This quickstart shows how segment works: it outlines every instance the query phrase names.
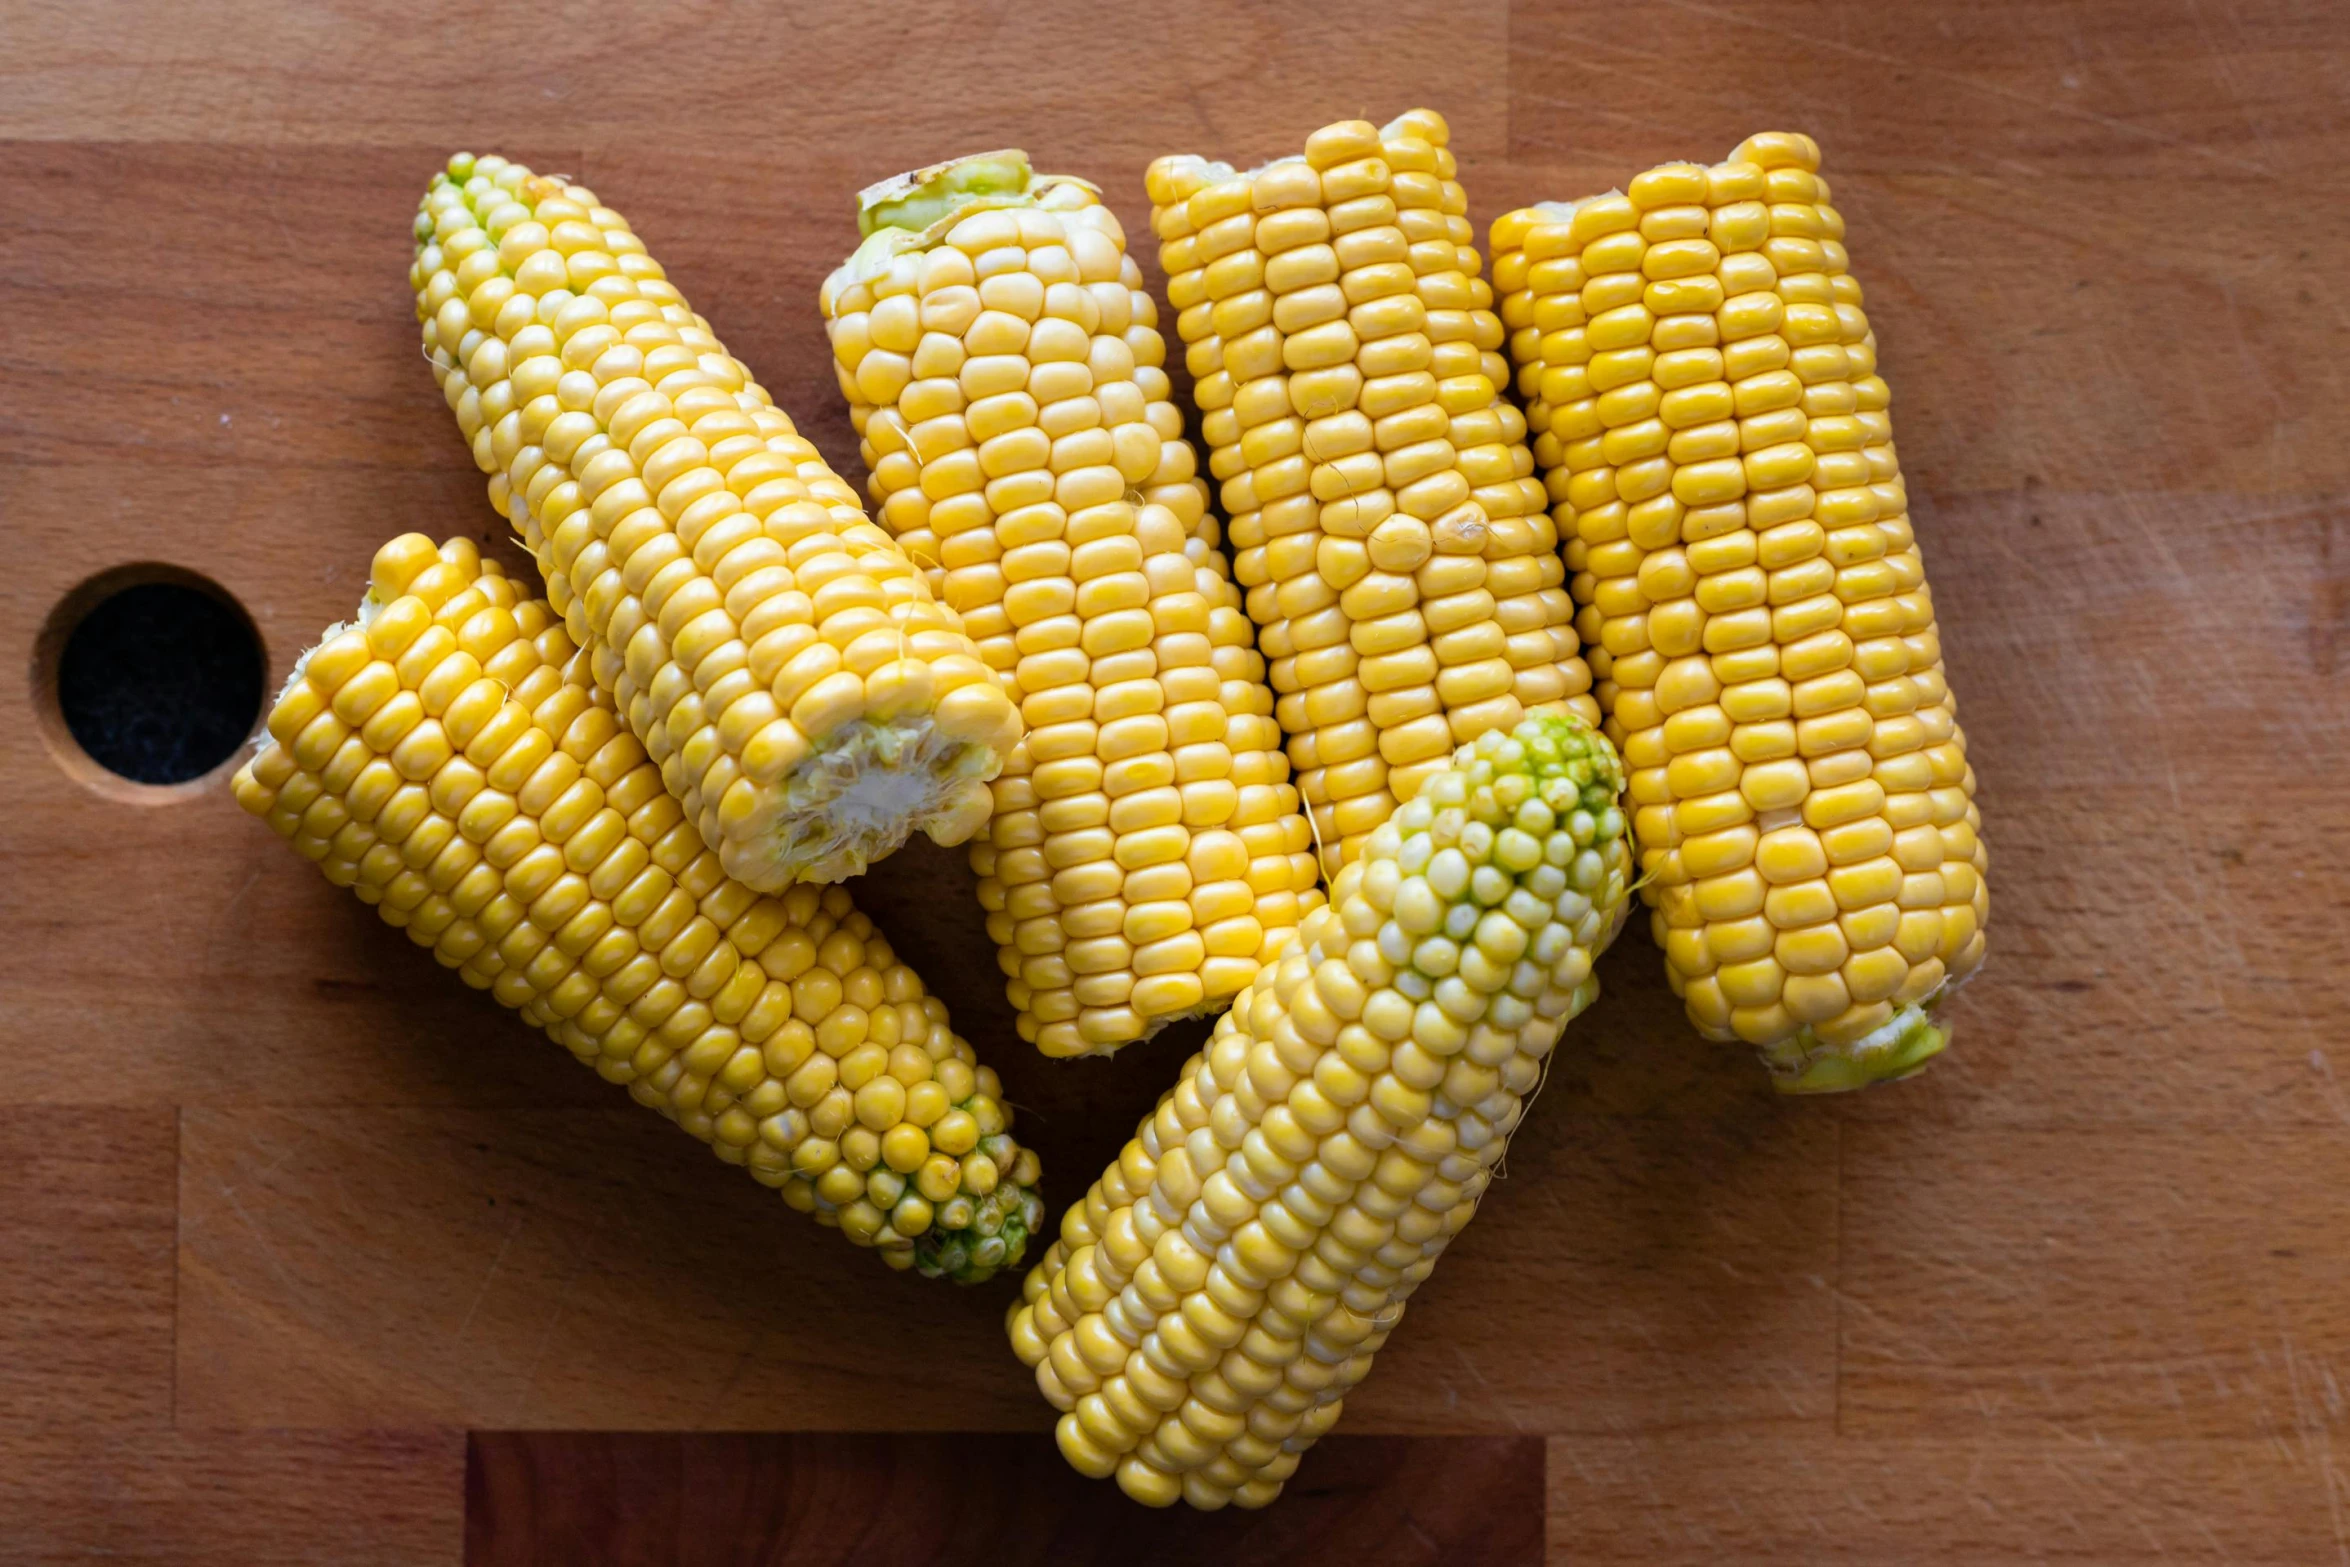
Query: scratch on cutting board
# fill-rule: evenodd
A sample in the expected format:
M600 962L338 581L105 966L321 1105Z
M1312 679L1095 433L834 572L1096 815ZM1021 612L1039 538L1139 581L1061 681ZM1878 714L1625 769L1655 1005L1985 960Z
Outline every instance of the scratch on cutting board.
M2137 1532L2156 1556L2168 1555L2161 1536L2148 1511L2137 1503L2139 1488L2129 1474L2131 1459L2127 1450L2117 1450L2123 1469L2122 1484L2101 1484L2099 1474L2083 1469L2062 1454L2051 1455L2047 1468L2080 1493L2093 1499L2101 1499L2118 1507L2126 1520Z
M2240 361L2250 373L2247 380L2255 382L2269 395L2269 419L2273 422L2283 417L2285 410L2285 398L2275 379L2273 357L2253 351L2253 335L2246 329L2234 282L2222 275L2216 282ZM2270 443L2272 482L2276 477L2274 468L2278 447L2273 439Z
M2323 1400L2303 1384L2302 1368L2303 1355L2296 1351L2289 1330L2278 1334L2286 1365L2296 1431L2301 1446L2317 1469L2325 1494L2339 1561L2350 1563L2350 1519L2345 1519L2345 1479L2331 1453L2331 1423L2323 1403L2341 1404L2338 1395ZM2313 1362L2312 1369L2322 1374L2330 1389L2332 1378Z
M469 1327L489 1286L499 1271L524 1221L523 1216L518 1212L510 1221L503 1241L490 1266L480 1281L464 1315L452 1337L461 1341Z
M1838 1289L1835 1294L1840 1307L1852 1313L1855 1327L1865 1323L1887 1346L1880 1353L1889 1358L1898 1358L1913 1364L1933 1364L1944 1340L1940 1327L1919 1324L1875 1307L1848 1291ZM1962 1270L1979 1279L1991 1278L1981 1269L1961 1264Z
M575 1272L575 1266L564 1264L547 1293L553 1305L541 1327L538 1340L509 1410L509 1420L519 1423L525 1400L535 1385L536 1377L550 1349L557 1326L564 1316L571 1296L570 1285Z
M2264 151L2270 149L2270 138L2256 115L2247 104L2229 63L2230 55L2222 49L2214 37L2199 0L2189 0L2189 10L2194 18L2198 35L2207 47L2207 58L2215 76L2226 89L2229 101L2243 113L2243 123ZM2236 7L2231 6L2228 13L2237 23L2238 41L2242 39L2242 18Z
M2309 1053L2309 1064L2321 1079L2320 1093L2327 1103L2345 1124L2350 1124L2350 1098L2346 1098L2331 1068L2330 1059L2322 1048L2313 1048Z
M303 1137L297 1136L279 1147L267 1162L247 1177L245 1184L258 1185L308 1149ZM238 1198L238 1183L215 1181L216 1190L259 1236L259 1228ZM195 1212L183 1212L180 1226L183 1240L199 1232L205 1227L203 1214ZM247 1139L248 1145L268 1146L261 1134L256 1133Z
M1806 1401L1801 1374L1788 1367L1776 1366L1765 1371L1764 1380L1768 1390L1776 1394L1790 1415L1798 1419L1811 1419L1818 1413Z
M233 1184L217 1183L217 1189L250 1232L256 1245L279 1283L288 1295L299 1295L301 1291L297 1281L271 1244L264 1229L243 1205Z
M257 1185L266 1180L304 1151L306 1146L302 1140L296 1139L291 1141L274 1157L250 1178L252 1183Z
M229 918L264 875L261 865L255 864L243 881L222 904L214 918L211 937L206 946L204 971L209 973L221 971L214 960L224 942L241 939Z
M2201 986L2212 1009L2224 1015L2227 1006L2222 974L2244 972L2246 961L2235 921L2216 922L2209 901L2174 879L2165 878L2159 883L2165 904L2185 924L2191 924L2200 935L2204 952L2228 952L2233 962L2201 964ZM2167 749L2162 753L2165 781L2176 820L2192 819L2183 797L2174 760Z
M1492 1385L1473 1359L1460 1344L1456 1343L1451 1347L1462 1367L1481 1389L1490 1391ZM1523 1420L1513 1404L1504 1401L1499 1411L1513 1433L1523 1434L1527 1429ZM1494 1412L1492 1404L1488 1400L1487 1413Z

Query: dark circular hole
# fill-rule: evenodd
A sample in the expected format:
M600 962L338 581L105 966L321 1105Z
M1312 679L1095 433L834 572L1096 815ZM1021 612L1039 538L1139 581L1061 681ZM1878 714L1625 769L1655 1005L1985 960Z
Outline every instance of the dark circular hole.
M97 764L122 777L144 784L174 784L201 777L229 759L253 731L261 708L265 661L256 633L237 607L217 593L181 580L147 580L129 584L94 604L71 629L58 656L55 687L58 713L75 743Z

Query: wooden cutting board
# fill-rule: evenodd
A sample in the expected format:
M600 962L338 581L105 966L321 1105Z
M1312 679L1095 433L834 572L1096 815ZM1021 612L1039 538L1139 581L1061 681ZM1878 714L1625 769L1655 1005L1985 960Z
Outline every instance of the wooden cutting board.
M0 1563L112 1555L163 1563L1031 1560L1661 1561L2327 1560L2350 1552L2343 1382L2350 1335L2350 272L2350 11L2297 3L1507 5L818 7L0 4L0 1049ZM892 1273L800 1219L446 975L230 806L221 776L168 792L109 781L44 729L36 642L58 605L100 572L157 561L204 574L251 616L275 681L360 591L370 551L395 531L500 533L418 353L403 274L422 182L458 145L574 172L627 212L693 300L846 473L858 470L813 301L865 182L948 154L1007 143L1096 181L1139 239L1145 161L1171 149L1261 158L1330 119L1418 105L1450 116L1476 221L1782 127L1818 136L1869 300L1994 855L1991 965L1954 1006L1955 1047L1920 1080L1845 1101L1780 1103L1750 1061L1689 1034L1637 929L1602 964L1607 996L1569 1036L1499 1184L1290 1496L1265 1515L1161 1520L1059 1469L1044 1407L1001 1339L1009 1281L966 1293ZM1004 1077L1057 1204L1079 1195L1198 1038L1196 1029L1097 1063L1050 1063L1015 1039L959 855L908 850L858 892Z

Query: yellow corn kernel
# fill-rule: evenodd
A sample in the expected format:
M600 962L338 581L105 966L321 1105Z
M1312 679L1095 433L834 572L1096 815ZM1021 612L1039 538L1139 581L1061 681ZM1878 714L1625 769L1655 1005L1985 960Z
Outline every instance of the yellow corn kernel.
M1618 675L1598 689L1632 762L1647 901L1708 940L1667 940L1668 971L1701 1032L1757 1044L1783 1090L1846 1088L1913 1070L1945 1040L1923 1010L1980 961L1980 846L1974 827L1947 844L1934 824L1968 815L1971 792L1901 490L1873 345L1808 137L1756 136L1717 166L1668 165L1632 180L1629 194L1507 213L1491 230L1500 315L1519 329L1507 338L1562 536L1574 541L1569 589L1619 669L1635 655L1664 660L1638 685ZM1953 763L1938 770L1928 751L1938 731L1951 735ZM1749 939L1777 926L1776 947Z
M232 782L238 803L290 839L342 815L319 863L327 878L356 888L391 923L637 1098L896 1266L975 1281L1016 1262L1043 1216L1033 1157L1008 1136L1009 1111L938 1003L840 888L799 885L770 897L734 881L682 823L656 769L584 669L561 622L461 538L439 547L408 534L379 551L360 625L404 629L407 654L347 632L303 664L272 713L292 719L357 683L391 701L443 684L492 712L477 726L488 774L534 759L515 793L497 793L498 811L478 811L484 766L444 750L433 772L382 799L385 755L359 732L350 773L312 769L285 743L267 740ZM874 1189L862 1170L927 1171L933 1129L958 1119L999 1133L972 1139L1013 1181L932 1180L939 1204L964 1203L951 1225L913 1208L850 1224L846 1207ZM519 829L540 843L510 858L499 846ZM841 1096L849 1115L835 1118L829 1100L853 1075L862 1086ZM868 1054L888 1060L892 1076L874 1075Z
M1073 1206L1007 1318L1008 1339L1061 1417L1055 1434L1072 1465L1149 1505L1256 1506L1272 1500L1306 1448L1332 1426L1419 1282L1475 1209L1560 1031L1598 992L1592 966L1627 914L1632 874L1618 760L1603 738L1570 715L1549 714L1486 733L1451 756L1375 829L1282 957L1244 991L1086 1200ZM1391 960L1369 932L1410 931L1417 943ZM1159 169L1153 199L1171 199Z
M1441 115L1415 109L1384 128L1351 120L1309 136L1305 162L1283 161L1245 175L1189 155L1158 159L1146 176L1172 300L1218 298L1216 309L1179 309L1176 322L1195 370L1216 365L1235 388L1227 422L1215 374L1196 382L1203 428L1240 550L1234 568L1282 699L1276 710L1331 872L1458 741L1537 713L1572 711L1596 724L1591 672L1579 653L1558 545L1518 410L1505 399L1504 325L1490 305ZM1637 290L1602 313L1545 328L1602 357L1601 375L1646 334L1649 316ZM1447 657L1435 646L1450 631L1475 623L1507 630L1491 651ZM1347 758L1330 758L1321 735L1358 720L1369 722L1377 744ZM1433 558L1463 568L1447 587L1412 580ZM1335 645L1359 655L1362 670L1302 655ZM1269 215L1225 240L1226 208ZM1444 668L1420 670L1413 660L1433 651Z
M1308 824L1280 748L1274 703L1169 394L1154 311L1116 220L1086 183L1032 173L1022 152L1002 151L956 160L878 184L861 197L862 246L825 283L821 297L843 386L865 440L874 505L967 623L1029 731L995 785L993 825L972 846L983 905L1008 915L996 923L1020 1032L1050 1055L1104 1053L1229 999L1320 902ZM996 339L985 311L973 317L962 343L1017 367L1020 386L957 409L918 382L869 388L861 366L904 314L958 318L970 279L985 273L974 298L1020 326ZM1254 249L1215 261L1228 323L1242 330L1265 267ZM1277 414L1238 436L1258 464L1278 463L1301 449L1305 425ZM1234 923L1213 943L1194 931L1191 897L1247 917L1254 936L1238 951ZM992 481L968 492L941 481L941 467L975 447ZM956 569L941 539L990 545ZM1083 381L1036 390L1059 365L1083 365ZM897 431L931 434L900 462ZM1179 866L1181 885L1156 885Z
M414 280L426 354L485 471L495 500L536 556L554 607L588 637L592 672L731 875L760 890L853 876L917 829L943 843L962 843L985 824L988 779L1019 740L1020 720L953 614L935 600L900 546L863 516L850 491L688 307L621 218L583 189L499 158L460 155L434 180L419 209ZM857 367L858 383L942 395L912 373L920 324L900 311L870 339Z

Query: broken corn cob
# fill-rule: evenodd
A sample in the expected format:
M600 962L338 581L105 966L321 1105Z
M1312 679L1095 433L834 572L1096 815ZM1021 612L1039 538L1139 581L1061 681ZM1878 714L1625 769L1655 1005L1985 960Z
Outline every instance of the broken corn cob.
M1708 1037L1753 1043L1786 1091L1838 1090L1912 1072L1946 1041L1926 1010L1982 961L1987 898L1979 814L1891 435L1886 386L1814 142L1796 134L1756 135L1719 165L1667 164L1633 179L1627 193L1512 212L1494 225L1495 278L1573 579L1609 728L1626 761L1646 896L1673 987Z
M1349 120L1313 133L1303 152L1246 174L1190 155L1158 159L1147 177L1162 258L1243 585L1278 699L1277 715L1333 871L1465 741L1533 713L1572 710L1597 723L1552 528L1518 411L1501 395L1509 373L1442 116L1415 109L1383 129Z
M1306 1448L1330 1427L1445 1245L1469 1220L1563 1026L1597 995L1592 963L1622 925L1630 881L1619 764L1605 739L1576 719L1545 714L1466 745L1368 840L1282 960L1234 1003L1208 1044L1063 1226L1008 1317L1011 1342L1061 1416L1057 1439L1071 1464L1149 1504L1260 1505L1272 1500Z
M860 200L861 247L825 284L820 301L868 467L876 512L932 578L1020 709L1028 732L994 784L994 819L971 855L1021 1034L1055 1057L1106 1051L1230 1000L1292 937L1301 914L1321 905L1317 868L1247 620L1222 569L1190 449L1170 402L1155 312L1116 220L1082 181L1032 174L1023 152L968 157L874 186Z
M837 887L763 896L726 877L582 666L562 625L461 538L439 547L411 533L381 549L356 624L334 628L302 662L275 705L257 754L234 778L236 800L449 966L760 1181L892 1264L973 1282L1017 1261L1042 1215L1036 1155L1014 1143L996 1077L950 1029L946 1011Z
M943 844L962 843L987 822L991 779L1020 733L1017 715L951 614L936 603L897 545L865 518L850 490L685 304L622 218L585 189L494 157L457 156L422 200L411 276L428 356L498 504L538 560L551 602L592 657L592 670L730 875L760 891L856 875L918 828Z

